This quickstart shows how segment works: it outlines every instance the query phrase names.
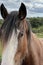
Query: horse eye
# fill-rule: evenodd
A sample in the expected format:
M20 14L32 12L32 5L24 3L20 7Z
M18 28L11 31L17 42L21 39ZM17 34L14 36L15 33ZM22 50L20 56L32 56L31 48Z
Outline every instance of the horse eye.
M22 36L23 38L24 33L25 32L21 31L18 36L18 38L19 40Z
M21 38L23 36L23 32L21 32L20 34Z
M23 32L20 32L19 34L19 38L21 38L23 36Z

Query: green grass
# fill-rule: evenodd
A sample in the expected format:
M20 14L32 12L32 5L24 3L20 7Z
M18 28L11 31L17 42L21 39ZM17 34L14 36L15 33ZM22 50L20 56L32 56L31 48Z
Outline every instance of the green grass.
M39 38L43 38L43 33L36 33L36 34Z
M32 30L39 38L43 38L43 26L41 26L37 28L32 28Z
M43 33L43 26L41 26L37 28L32 28L32 31L35 33L40 33L38 34Z

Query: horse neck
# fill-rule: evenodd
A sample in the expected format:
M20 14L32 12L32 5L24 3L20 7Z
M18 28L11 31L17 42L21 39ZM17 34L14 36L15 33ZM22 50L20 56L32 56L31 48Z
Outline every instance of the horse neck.
M39 41L39 40L35 34L31 31L31 35L30 42L29 48L32 50L34 47L38 45Z
M43 53L42 49L43 49L43 45L40 40L37 37L33 32L31 32L31 42L29 46L29 53L30 53L30 56L29 57L31 56L32 60L34 61L35 64L33 64L33 65L38 65L40 62L39 62L39 59L41 59L43 56L42 53ZM41 61L41 60L40 60ZM32 65L32 64L31 65Z

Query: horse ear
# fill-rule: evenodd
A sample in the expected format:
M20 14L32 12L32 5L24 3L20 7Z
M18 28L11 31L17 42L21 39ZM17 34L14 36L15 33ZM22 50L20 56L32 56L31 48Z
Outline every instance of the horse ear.
M1 14L4 19L7 17L8 13L4 5L5 4L1 4L0 11L1 9Z
M20 19L24 19L25 18L27 13L26 8L26 7L22 2L21 5L19 9L19 17Z

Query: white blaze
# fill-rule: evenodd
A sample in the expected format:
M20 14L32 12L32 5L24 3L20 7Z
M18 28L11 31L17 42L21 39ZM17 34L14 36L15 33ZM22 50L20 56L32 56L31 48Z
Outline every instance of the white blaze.
M14 62L14 57L17 50L18 42L18 38L17 40L19 32L16 36L15 31L13 31L12 35L10 39L11 40L8 40L6 48L4 50L2 57L2 61L1 65L15 65Z

